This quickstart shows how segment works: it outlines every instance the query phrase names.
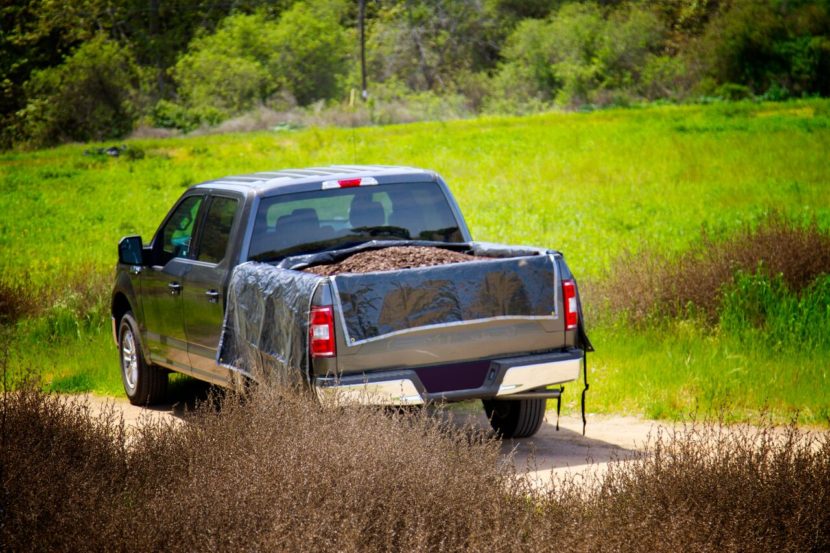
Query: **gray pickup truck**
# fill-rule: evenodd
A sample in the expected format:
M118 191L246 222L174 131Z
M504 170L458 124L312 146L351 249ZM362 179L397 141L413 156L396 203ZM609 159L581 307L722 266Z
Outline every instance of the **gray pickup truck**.
M226 177L196 185L187 190L168 213L147 247L137 235L121 239L111 306L114 339L119 350L123 385L131 403L148 404L164 399L170 369L227 388L274 371L290 375L322 397L335 396L388 405L415 405L427 402L481 399L495 430L506 437L527 437L540 429L548 399L561 397L563 384L577 380L589 342L583 329L577 285L561 254L552 250L474 243L446 183L434 172L403 166L334 166ZM356 252L409 245L441 248L476 256L473 262L380 272L319 277L302 269L344 258Z

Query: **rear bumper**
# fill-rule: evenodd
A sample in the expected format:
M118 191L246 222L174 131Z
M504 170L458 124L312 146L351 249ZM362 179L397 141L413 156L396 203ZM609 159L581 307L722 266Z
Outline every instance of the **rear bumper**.
M319 377L314 380L316 390L321 399L343 401L377 405L418 405L432 401L452 401L495 398L506 399L524 399L530 397L558 397L559 390L544 391L546 387L573 381L578 379L583 352L577 348L564 351L537 355L521 356L491 360L482 384L477 387L436 392L428 391L415 369L384 370L340 377ZM447 366L447 372L453 369Z

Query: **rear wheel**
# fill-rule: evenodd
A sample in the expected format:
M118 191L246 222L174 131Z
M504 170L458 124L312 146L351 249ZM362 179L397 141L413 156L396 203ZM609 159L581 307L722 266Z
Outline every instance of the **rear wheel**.
M135 405L147 405L157 403L165 399L168 380L168 373L159 367L147 363L143 356L138 326L131 312L123 314L119 327L119 347L122 381L126 393L131 403Z
M486 414L493 428L502 438L521 438L533 436L539 429L544 419L546 399L503 400L492 399L488 400L482 400Z

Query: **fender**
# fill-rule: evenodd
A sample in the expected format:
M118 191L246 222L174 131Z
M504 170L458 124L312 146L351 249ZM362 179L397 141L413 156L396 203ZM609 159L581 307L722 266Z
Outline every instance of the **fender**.
M142 351L146 359L149 358L149 350L146 345L146 327L141 296L135 288L132 275L122 266L118 266L115 283L111 297L111 316L113 317L114 325L117 325L121 315L126 309L131 310L138 324L141 337ZM126 308L122 303L126 301Z

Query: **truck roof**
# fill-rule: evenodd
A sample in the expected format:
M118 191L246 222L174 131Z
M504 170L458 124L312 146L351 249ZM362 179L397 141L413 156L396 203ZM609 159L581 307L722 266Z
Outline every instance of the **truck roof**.
M416 176L434 178L434 172L423 169L403 166L379 165L334 165L325 167L314 167L298 169L286 169L268 172L262 172L240 175L223 177L198 184L193 188L231 188L263 194L285 188L295 189L298 185L318 183L325 180L346 179L360 177L391 177Z

